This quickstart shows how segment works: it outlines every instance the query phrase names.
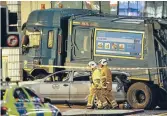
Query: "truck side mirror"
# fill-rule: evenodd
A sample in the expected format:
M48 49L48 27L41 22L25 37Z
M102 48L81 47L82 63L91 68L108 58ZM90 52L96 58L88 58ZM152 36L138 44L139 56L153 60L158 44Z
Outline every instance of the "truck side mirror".
M28 35L24 35L22 39L22 44L23 46L27 46L29 43L29 36Z

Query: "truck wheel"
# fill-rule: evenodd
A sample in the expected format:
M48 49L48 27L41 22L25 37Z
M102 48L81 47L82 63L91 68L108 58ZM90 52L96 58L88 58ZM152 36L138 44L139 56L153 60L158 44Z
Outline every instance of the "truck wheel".
M129 104L130 104L132 108L139 109L151 109L155 108L156 103L155 100L156 100L155 97L155 90L150 88L147 84L140 82L136 82L138 83L134 83L128 90L127 95L127 100Z

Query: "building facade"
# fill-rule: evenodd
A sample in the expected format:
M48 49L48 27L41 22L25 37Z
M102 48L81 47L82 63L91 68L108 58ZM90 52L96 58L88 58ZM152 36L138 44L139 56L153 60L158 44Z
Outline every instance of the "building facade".
M51 2L49 1L21 1L21 25L23 25L27 20L29 14L34 10L42 9L40 8L43 7L46 9L51 8Z
M7 1L6 3L4 2L1 4L7 4L8 8L10 11L11 12L16 12L18 15L18 22L17 27L18 25L18 30L20 30L21 26L26 22L29 14L34 10L40 9L42 8L46 9L51 8L60 8L60 4L61 6L61 8L66 8L85 9L89 9L98 10L104 13L115 15L119 14L119 15L138 16L157 17L163 17L161 16L167 17L167 2L165 1L146 1L148 2L142 1Z

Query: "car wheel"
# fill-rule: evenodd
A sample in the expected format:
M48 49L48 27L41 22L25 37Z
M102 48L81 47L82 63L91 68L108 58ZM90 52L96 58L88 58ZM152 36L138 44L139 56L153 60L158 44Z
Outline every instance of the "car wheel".
M62 116L62 114L60 112L56 115L58 116Z
M147 84L140 82L136 82L138 83L134 83L128 90L127 95L127 100L131 107L137 109L151 109L155 108L156 102L155 103L156 99L155 100L156 96L156 93L155 95L156 90L152 89Z

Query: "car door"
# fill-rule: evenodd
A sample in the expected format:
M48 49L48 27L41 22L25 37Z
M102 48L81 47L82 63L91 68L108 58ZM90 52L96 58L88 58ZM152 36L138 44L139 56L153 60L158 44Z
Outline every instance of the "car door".
M41 115L41 116L45 114L46 115L52 115L52 112L49 111L51 110L46 107L45 106L42 102L42 99L37 95L30 89L26 88L24 88L24 89L29 97L28 97L30 102L27 102L27 107L28 113L26 114L31 115ZM32 105L33 105L33 107L28 107ZM34 112L35 111L37 112Z
M13 96L15 100L14 102L15 108L16 106L17 112L20 114L18 115L23 115L27 113L28 112L30 111L26 108L29 107L33 107L33 105L32 104L28 104L29 102L25 100L28 100L28 97L25 93L21 87L18 88L15 88L13 92Z
M70 88L70 101L73 102L86 102L86 97L88 96L89 92L90 83L89 79L90 75L90 72L78 71L74 71L73 73L73 77Z
M59 71L59 72L52 74L47 77L45 77L47 78L43 80L45 81L41 83L40 86L40 93L43 97L47 97L51 99L53 101L62 101L69 100L69 86L70 88L69 83L70 85L69 81L65 81L63 80L68 80L70 73L70 71Z

